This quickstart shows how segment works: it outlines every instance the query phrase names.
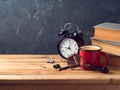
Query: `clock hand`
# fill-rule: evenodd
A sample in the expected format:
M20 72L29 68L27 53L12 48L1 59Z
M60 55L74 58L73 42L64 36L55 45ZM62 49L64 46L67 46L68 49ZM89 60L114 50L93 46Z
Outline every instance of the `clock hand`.
M70 47L70 43L69 45L64 47L64 48L71 49Z
M69 41L69 45L68 45L67 49L70 49L71 51L70 45L71 47L71 41Z
M71 45L71 40L69 43L69 49Z

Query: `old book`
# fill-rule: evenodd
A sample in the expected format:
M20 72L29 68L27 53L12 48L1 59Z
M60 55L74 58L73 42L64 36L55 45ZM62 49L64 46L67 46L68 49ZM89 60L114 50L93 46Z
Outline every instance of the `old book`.
M98 39L107 40L115 42L120 42L120 24L112 23L104 22L106 23L99 24L94 26L95 32L94 37Z
M120 43L116 42L114 42L103 40L98 39L94 38L91 38L92 44L92 45L96 45L101 46L103 51L114 55L120 56Z

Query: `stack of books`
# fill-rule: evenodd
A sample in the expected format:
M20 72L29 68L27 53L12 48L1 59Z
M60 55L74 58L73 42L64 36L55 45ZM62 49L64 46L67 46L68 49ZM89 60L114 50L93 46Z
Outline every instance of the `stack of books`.
M93 38L92 36L91 39L90 37L92 44L92 45L96 45L101 46L103 51L109 53L111 55L116 55L113 57L120 59L120 24L112 23L104 22L106 23L102 23L94 26L95 33Z

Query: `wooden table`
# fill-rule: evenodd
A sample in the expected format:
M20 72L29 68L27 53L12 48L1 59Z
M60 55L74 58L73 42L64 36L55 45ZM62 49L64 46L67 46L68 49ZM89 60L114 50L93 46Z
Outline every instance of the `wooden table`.
M59 55L0 55L0 90L55 90L53 89L60 90L74 90L98 90L120 90L120 67L113 66L109 66L110 72L109 74L105 74L101 73L98 71L86 71L78 67L78 68L73 69L69 69L61 71L58 71L53 68L53 65L58 63L59 64L63 67L67 65L66 60L62 59ZM52 59L51 58L55 60L55 64L47 63L48 59Z

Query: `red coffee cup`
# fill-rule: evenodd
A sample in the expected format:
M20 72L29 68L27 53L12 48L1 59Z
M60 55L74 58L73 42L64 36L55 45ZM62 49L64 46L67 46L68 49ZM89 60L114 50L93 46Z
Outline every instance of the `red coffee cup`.
M101 51L103 49L99 46L89 45L85 46L80 47L80 52L79 52L81 57L80 64L81 68L86 69L84 70L88 70L92 69L88 67L85 65L88 64L95 66L99 66L97 67L102 66L108 66L109 63L108 56L105 52ZM104 56L105 57L104 61L105 59L105 63L101 63L101 56Z

